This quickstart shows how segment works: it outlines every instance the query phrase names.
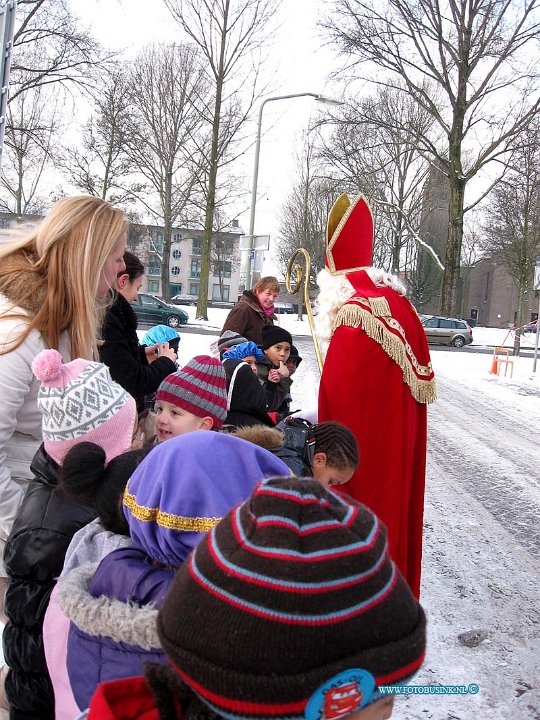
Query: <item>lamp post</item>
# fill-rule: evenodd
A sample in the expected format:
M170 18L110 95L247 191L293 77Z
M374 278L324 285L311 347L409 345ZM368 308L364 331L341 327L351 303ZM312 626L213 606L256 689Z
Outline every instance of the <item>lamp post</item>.
M261 138L262 120L263 112L265 105L269 102L304 97L313 97L317 101L326 104L342 105L342 102L317 93L306 92L277 96L273 96L265 99L262 103L259 111L254 165L252 187L249 228L248 233L248 242L246 268L246 278L245 285L246 289L251 289L252 283L252 259L256 202Z

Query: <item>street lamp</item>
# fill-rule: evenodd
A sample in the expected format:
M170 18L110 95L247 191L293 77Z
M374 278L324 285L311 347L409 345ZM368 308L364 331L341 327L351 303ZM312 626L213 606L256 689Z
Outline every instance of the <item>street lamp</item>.
M313 97L317 101L325 104L342 105L341 101L330 98L320 94L308 92L269 97L262 102L259 112L253 176L249 227L248 234L248 242L246 268L246 289L251 289L252 281L252 258L255 216L258 175L260 150L262 121L262 116L265 105L269 102L304 97Z

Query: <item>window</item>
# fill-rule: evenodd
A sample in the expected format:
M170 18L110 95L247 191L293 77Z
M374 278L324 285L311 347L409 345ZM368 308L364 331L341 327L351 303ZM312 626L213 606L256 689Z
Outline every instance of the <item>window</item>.
M456 321L455 320L454 325L456 329L465 330L467 329L467 326L465 322Z
M229 286L223 286L223 293L221 293L221 288L219 284L213 284L212 291L212 301L229 301Z
M438 326L438 318L428 318L428 319L424 321L423 326L426 328L437 328Z
M450 329L454 329L454 321L442 318L439 321L439 327L441 328Z
M180 268L176 265L174 265L171 269L171 274L175 276L179 275L180 273Z
M190 277L193 278L199 278L200 276L201 264L201 260L198 258L193 258L191 259L190 270Z
M189 294L193 295L194 296L198 296L199 292L199 284L197 283L190 283L189 288Z
M174 233L172 239L173 242L180 242L182 239L182 235L179 233Z
M163 232L159 231L155 233L154 246L156 246L152 249L157 250L157 252L162 252L163 250Z
M159 281L152 280L148 280L148 291L154 293L152 292L158 293L159 291Z
M9 228L10 224L10 223L9 219L5 218L1 218L0 221L0 228L4 229L5 228Z
M201 255L201 240L197 238L196 238L192 240L192 253L195 255Z
M218 263L216 263L216 270L213 275L221 276L227 278L231 278L232 267L232 263L229 261L221 261Z
M160 304L159 303L154 297L147 295L141 295L141 304L146 307L156 307Z
M180 283L170 283L170 291L171 297L175 295L180 294L182 291L182 284Z
M181 251L175 249L172 253L173 258L176 259L180 259L181 257Z
M161 264L157 257L152 257L149 264L147 274L150 276L161 276Z

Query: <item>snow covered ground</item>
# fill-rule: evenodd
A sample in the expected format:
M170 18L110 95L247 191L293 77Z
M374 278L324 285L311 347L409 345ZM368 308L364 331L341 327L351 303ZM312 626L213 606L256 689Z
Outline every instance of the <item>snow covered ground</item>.
M493 346L513 347L514 338L505 330L475 327L473 345L459 350L442 346L431 346L432 360L437 377L439 400L429 408L428 463L427 468L422 600L428 616L428 648L426 660L413 684L478 685L479 693L463 695L411 695L397 699L393 717L405 720L540 720L540 537L538 531L540 504L540 368L533 374L534 334L524 337L522 357L514 358L513 377L490 374ZM304 360L295 376L292 396L295 407L314 408L319 376L307 322L300 322L293 316L282 316L280 322L290 330ZM226 312L210 309L207 323L196 323L212 335L182 334L181 361L187 360L195 352L206 352L220 331ZM477 646L469 647L457 640L461 633L476 630L486 637Z

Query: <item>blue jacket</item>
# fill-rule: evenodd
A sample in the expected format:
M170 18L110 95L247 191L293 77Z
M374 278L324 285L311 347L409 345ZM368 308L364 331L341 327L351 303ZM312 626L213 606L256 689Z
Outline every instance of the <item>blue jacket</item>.
M152 565L143 550L136 547L126 547L113 551L98 564L86 563L65 575L60 581L59 605L71 621L68 643L67 668L74 697L81 710L89 706L91 697L100 682L143 674L143 662L165 663L166 659L159 642L156 625L157 613L162 604L174 577L174 570Z

